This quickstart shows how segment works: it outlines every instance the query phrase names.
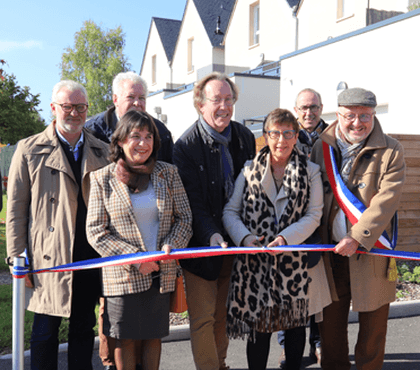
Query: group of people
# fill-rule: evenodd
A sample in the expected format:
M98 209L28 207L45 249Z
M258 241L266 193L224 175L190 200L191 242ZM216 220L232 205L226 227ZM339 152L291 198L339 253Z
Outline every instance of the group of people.
M395 299L395 282L389 279L390 259L356 254L357 249L370 250L385 230L390 232L405 176L405 169L402 146L383 133L375 114L376 98L372 92L359 88L345 90L338 97L337 121L328 126L321 118L323 105L319 92L306 88L297 95L295 111L298 119L288 110L278 108L269 113L263 123L264 148L256 154L255 137L248 128L232 119L234 105L238 99L238 87L225 75L214 71L194 86L193 99L199 118L175 143L165 125L146 113L147 85L141 77L131 71L116 75L113 84L113 107L87 121L88 98L84 86L72 81L61 81L53 89L51 109L55 119L44 132L20 141L14 154L9 174L7 214L7 239L8 261L26 250L32 269L42 269L92 258L160 250L169 254L173 248L220 246L280 247L279 251L180 260L184 277L190 324L192 351L196 370L225 370L229 339L246 338L248 367L253 370L266 368L272 333L277 332L285 353L279 366L284 369L300 369L305 343L305 326L311 322L311 355L320 362L323 369L350 369L347 327L349 308L359 312L360 329L355 351L356 367L366 370L382 369L389 303ZM35 312L31 338L31 369L57 369L58 332L62 317L69 317L68 358L69 369L90 369L94 339L95 307L100 296L99 322L100 354L105 368L150 370L159 368L162 338L169 333L169 303L178 271L174 259L61 273L33 275L28 283L28 309ZM334 154L339 176L350 191L366 208L357 223L351 224L332 183L326 152L329 147ZM280 246L306 244L336 244L332 252L282 252Z

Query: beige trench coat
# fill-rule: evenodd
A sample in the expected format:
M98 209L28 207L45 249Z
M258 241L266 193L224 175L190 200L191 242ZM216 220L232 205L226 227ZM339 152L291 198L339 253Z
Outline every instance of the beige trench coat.
M378 120L375 117L375 126L364 147L357 156L351 171L347 186L351 191L367 208L358 223L353 226L348 222L348 235L358 241L365 249L370 250L385 229L391 235L391 220L398 207L405 176L405 165L402 145L396 140L384 134ZM350 259L350 272L352 303L353 311L372 311L395 300L396 283L388 281L387 277L389 258L355 254ZM311 160L320 165L324 187L324 210L321 225L323 243L331 244L332 221L339 208L334 198L326 172L323 155L322 142L332 145L336 151L337 163L341 162L340 153L337 147L335 137L336 121L327 128L320 136L321 140L317 141L312 152ZM332 294L334 300L338 300L333 280L329 253L325 253L324 258Z
M73 259L73 244L75 233L78 193L79 189L68 160L55 132L55 121L41 133L20 141L14 154L10 169L8 184L7 225L7 248L8 256L13 257L18 256L27 248L33 269L41 269L71 263ZM69 317L71 313L72 283L72 272L63 273L43 273L34 275L34 289L30 289L28 310L42 314ZM82 162L82 186L83 198L87 206L90 187L89 173L108 164L108 145L95 138L84 129L84 142Z

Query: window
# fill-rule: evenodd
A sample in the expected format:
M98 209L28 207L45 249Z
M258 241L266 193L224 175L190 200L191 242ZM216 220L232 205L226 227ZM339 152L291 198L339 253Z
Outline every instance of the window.
M250 46L254 45L259 44L259 40L260 22L259 18L260 8L259 2L250 5Z
M337 0L337 19L346 18L352 16L354 13L354 0Z
M194 71L193 58L193 44L194 38L190 38L189 40L188 38L188 64L187 69L188 67L188 72L190 72Z
M156 64L156 55L153 55L152 58L152 84L156 84L157 67Z

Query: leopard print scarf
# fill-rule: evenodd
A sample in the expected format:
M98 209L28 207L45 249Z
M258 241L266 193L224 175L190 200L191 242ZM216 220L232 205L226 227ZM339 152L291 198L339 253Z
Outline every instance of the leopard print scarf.
M306 325L308 313L308 300L307 295L309 280L307 270L308 257L307 252L285 252L278 255L264 253L253 255L246 254L238 255L235 259L230 281L229 293L227 303L227 334L230 339L250 337L254 339L256 331L267 333ZM305 214L308 206L310 192L306 158L295 149L286 167L283 182L283 187L288 199L286 207L278 223L276 221L274 206L267 196L261 184L261 180L267 168L267 160L270 153L268 147L264 147L259 153L245 174L246 181L243 195L242 220L253 235L264 235L263 245L269 244L283 229L297 221Z

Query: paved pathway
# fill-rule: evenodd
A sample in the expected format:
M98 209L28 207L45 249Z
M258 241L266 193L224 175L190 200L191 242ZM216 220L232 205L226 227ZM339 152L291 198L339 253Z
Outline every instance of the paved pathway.
M420 369L420 316L418 316L390 319L388 329L386 352L383 370L416 370ZM193 363L189 340L167 342L163 344L162 356L160 370L195 370ZM229 348L227 361L232 370L242 370L247 369L245 352L246 342L239 340L231 341ZM275 334L273 335L268 366L267 370L273 370L278 368L278 358L280 354L280 348L276 342ZM354 347L356 339L358 327L358 323L353 323L349 325L349 336L351 360L354 361ZM301 369L321 369L315 364L308 364L308 344L305 349L304 363ZM59 357L59 369L67 370L67 352L61 352ZM8 370L12 369L11 359L5 359L4 356L0 360L0 369L4 370ZM102 370L103 368L99 360L97 350L96 350L93 357L94 370ZM25 370L29 370L29 357L25 356ZM355 365L351 370L356 370Z

